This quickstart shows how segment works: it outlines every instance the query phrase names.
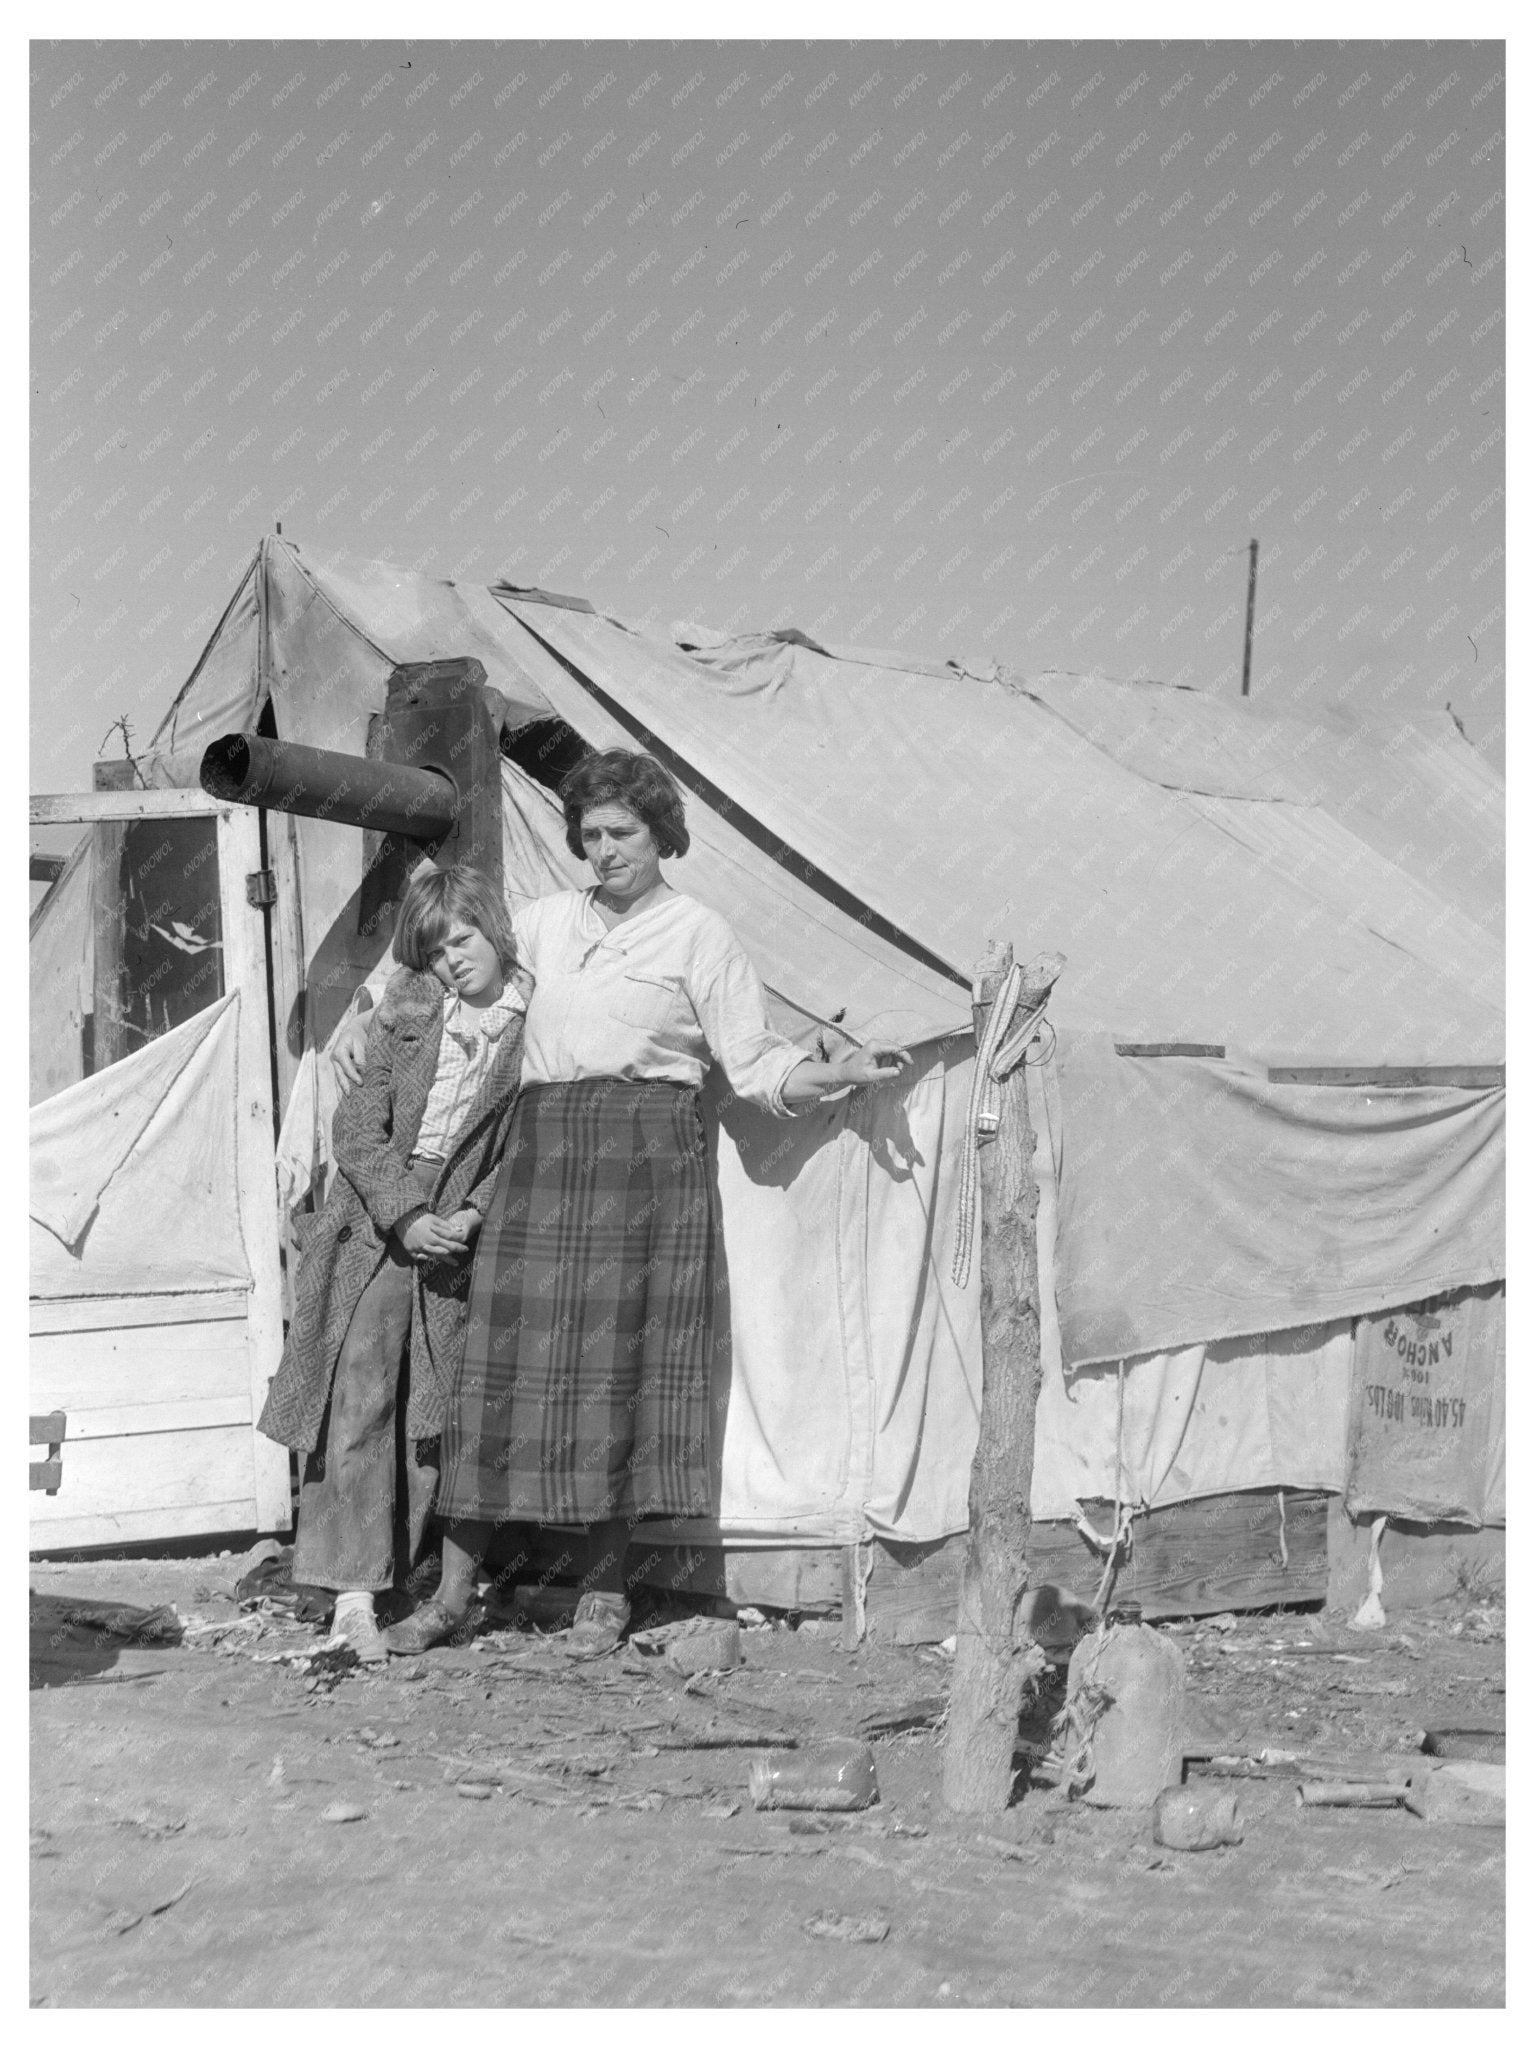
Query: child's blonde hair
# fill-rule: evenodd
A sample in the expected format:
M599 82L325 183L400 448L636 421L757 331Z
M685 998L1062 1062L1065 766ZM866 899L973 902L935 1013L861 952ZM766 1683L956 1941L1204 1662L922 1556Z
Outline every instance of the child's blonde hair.
M495 947L504 974L509 976L516 967L515 941L503 898L488 877L476 867L460 864L445 868L418 871L409 884L397 915L393 944L393 955L403 966L417 972L430 972L430 960L453 925L466 922L480 931Z

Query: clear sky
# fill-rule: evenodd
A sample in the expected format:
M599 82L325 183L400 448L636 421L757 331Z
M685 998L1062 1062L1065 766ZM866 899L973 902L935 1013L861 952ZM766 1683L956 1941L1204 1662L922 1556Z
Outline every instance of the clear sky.
M141 743L187 675L264 530L446 576L571 590L646 631L694 620L727 632L795 625L830 642L1159 679L1238 693L1250 538L1260 540L1254 698L1298 709L1332 699L1391 714L1453 708L1486 758L1503 763L1504 55L1501 44L725 43L34 43L31 49L32 786L82 788L120 713Z

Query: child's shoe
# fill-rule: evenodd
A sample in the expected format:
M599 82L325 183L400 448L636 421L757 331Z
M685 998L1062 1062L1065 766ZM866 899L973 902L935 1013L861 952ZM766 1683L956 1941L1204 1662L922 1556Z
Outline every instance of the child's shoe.
M350 1591L337 1594L332 1630L332 1634L347 1641L363 1664L380 1664L387 1661L387 1654L375 1615L373 1595L367 1591Z

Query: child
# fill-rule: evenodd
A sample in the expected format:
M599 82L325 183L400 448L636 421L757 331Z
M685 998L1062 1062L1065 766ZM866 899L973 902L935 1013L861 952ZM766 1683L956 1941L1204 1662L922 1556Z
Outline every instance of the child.
M297 1277L294 1314L259 1426L268 1436L306 1453L293 1564L294 1580L336 1590L335 1628L367 1663L387 1656L374 1613L374 1596L415 1562L437 1482L437 1441L464 1338L472 1242L490 1199L520 1079L526 987L518 987L512 931L500 893L479 870L457 866L418 873L409 884L397 918L393 950L404 971L393 976L372 1037L366 1077L336 1108L332 1138L339 1173L306 1242Z

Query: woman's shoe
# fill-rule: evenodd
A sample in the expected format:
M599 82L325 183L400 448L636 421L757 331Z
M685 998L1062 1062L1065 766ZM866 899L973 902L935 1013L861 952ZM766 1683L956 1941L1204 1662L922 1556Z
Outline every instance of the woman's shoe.
M467 1614L454 1615L434 1596L425 1602L402 1620L383 1632L381 1641L388 1652L398 1655L418 1655L442 1643L467 1641L473 1630L473 1625Z
M616 1650L630 1619L630 1603L621 1595L587 1591L579 1598L573 1625L563 1647L565 1656L577 1660L589 1660L605 1656Z

